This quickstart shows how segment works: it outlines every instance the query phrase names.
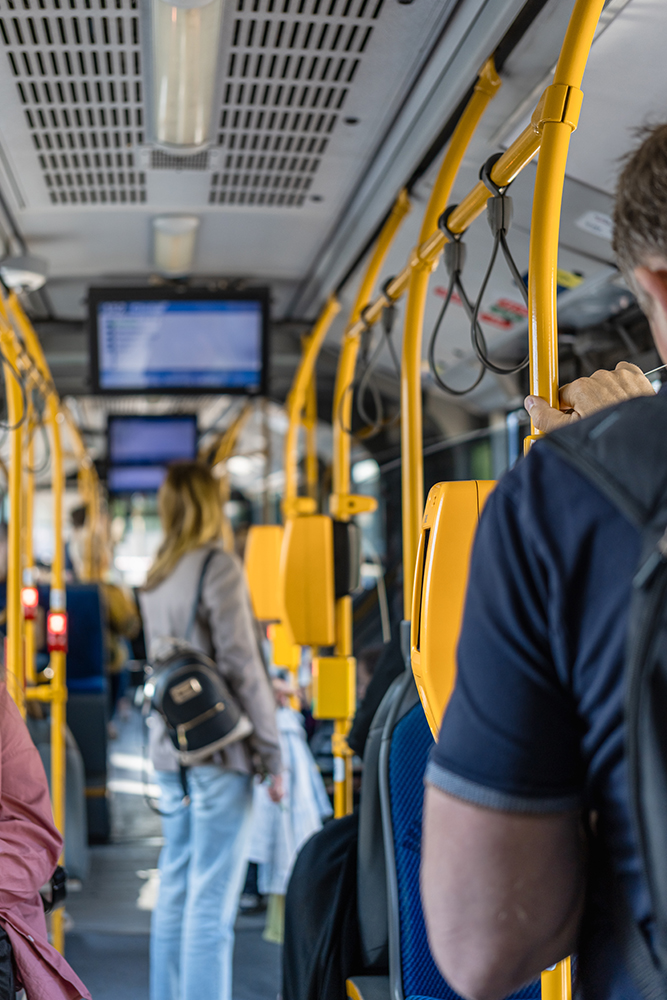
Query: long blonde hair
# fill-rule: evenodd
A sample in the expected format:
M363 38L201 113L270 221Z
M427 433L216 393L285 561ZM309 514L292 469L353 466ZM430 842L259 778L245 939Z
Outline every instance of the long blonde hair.
M219 485L207 465L197 462L179 462L171 465L158 494L158 509L165 536L147 576L145 590L152 590L169 576L185 553L221 538L222 534L223 516Z

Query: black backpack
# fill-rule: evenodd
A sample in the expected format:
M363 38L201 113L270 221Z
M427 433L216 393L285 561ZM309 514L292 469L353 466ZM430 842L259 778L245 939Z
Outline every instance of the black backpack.
M206 571L216 551L212 549L204 561L185 639L165 639L166 653L151 662L149 679L145 687L145 696L165 720L170 738L179 755L179 762L183 767L201 763L217 751L252 734L252 723L239 707L213 661L203 653L192 646L189 641L193 631L201 598Z
M667 394L633 399L545 437L543 442L587 478L641 533L641 556L633 582L626 661L626 749L632 812L655 921L655 956L631 915L626 901L619 899L620 929L626 962L641 993L648 1000L667 999Z

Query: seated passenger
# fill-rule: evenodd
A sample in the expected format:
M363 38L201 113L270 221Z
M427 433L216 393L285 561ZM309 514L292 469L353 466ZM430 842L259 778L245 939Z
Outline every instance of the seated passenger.
M81 997L89 998L90 994L63 958L49 943L40 887L51 879L62 849L62 840L53 822L48 786L41 760L22 719L4 684L0 682L0 1000L14 1000L16 990L24 988L28 1000L76 1000Z
M427 773L422 872L422 892L431 948L444 977L465 997L484 1000L503 997L571 953L578 953L578 996L587 1000L640 1000L642 993L633 980L619 939L619 899L624 898L650 949L655 923L632 822L624 743L625 652L632 581L641 555L639 531L588 481L546 444L539 444L503 479L486 505L474 548L458 657L458 678ZM647 315L659 354L667 362L667 124L652 129L620 175L616 199L614 244L619 263ZM565 388L560 402L572 412L562 414L531 396L525 403L539 429L550 430L629 396L654 394L648 381L635 366L622 365L613 373L600 373Z
M185 798L178 756L162 718L155 713L150 717L150 756L156 771L165 842L160 858L160 889L152 919L150 957L150 1000L231 1000L231 970L235 920L246 867L252 800L252 776L256 769L270 776L269 796L277 803L283 796L282 768L273 694L256 642L249 599L239 561L222 548L222 510L218 485L207 466L192 461L172 464L157 497L164 538L140 598L149 652L169 637L182 639L187 635L194 602L200 596L190 642L211 657L255 729L250 739L230 744L203 763L187 769Z

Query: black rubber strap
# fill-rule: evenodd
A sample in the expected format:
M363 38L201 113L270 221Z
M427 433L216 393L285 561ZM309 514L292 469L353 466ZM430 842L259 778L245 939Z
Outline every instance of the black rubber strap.
M184 637L185 641L190 641L196 620L202 595L205 575L209 565L213 558L217 550L212 548L207 555L203 563L200 575L196 594L187 628Z

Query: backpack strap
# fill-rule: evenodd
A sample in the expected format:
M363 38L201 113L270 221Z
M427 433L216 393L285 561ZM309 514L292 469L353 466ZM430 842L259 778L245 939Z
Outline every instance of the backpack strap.
M213 547L207 554L203 562L199 578L195 599L192 608L191 613L184 637L185 641L190 641L196 620L201 600L206 572L217 550Z
M638 627L645 619L643 590L667 557L665 545L667 522L667 394L661 393L654 398L644 397L630 400L546 436L538 445L554 451L600 491L642 534L642 556L634 581L630 620L630 635L626 700L626 741L631 803L645 875L655 907L654 888L647 859L645 828L638 778L648 759L643 739L646 720L634 695L644 681L645 659L638 646ZM625 964L644 1000L666 1000L667 981L630 909L621 885L610 870L609 877L615 883L616 923Z
M661 393L653 397L640 397L622 403L546 436L538 443L538 447L548 447L556 452L594 485L640 530L650 526L661 534L667 524L667 394Z

